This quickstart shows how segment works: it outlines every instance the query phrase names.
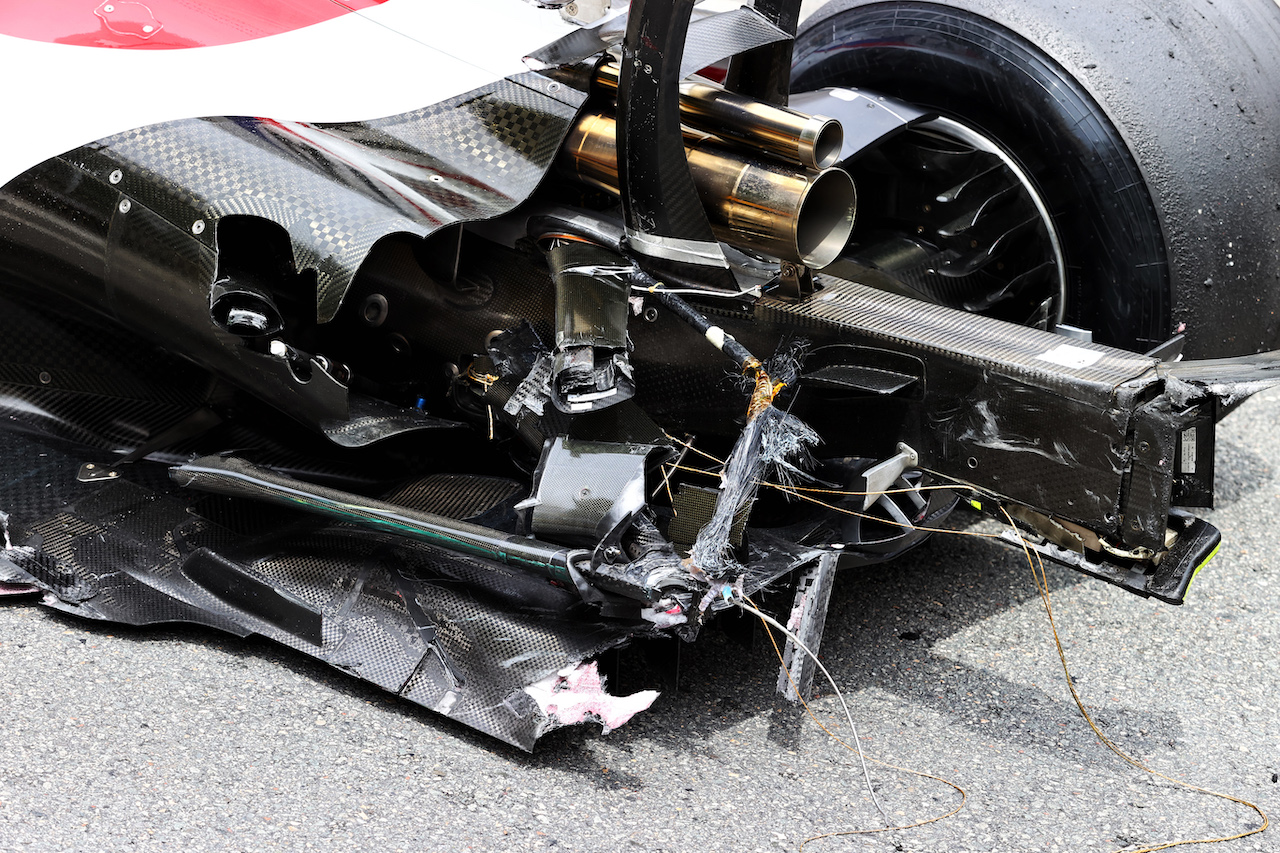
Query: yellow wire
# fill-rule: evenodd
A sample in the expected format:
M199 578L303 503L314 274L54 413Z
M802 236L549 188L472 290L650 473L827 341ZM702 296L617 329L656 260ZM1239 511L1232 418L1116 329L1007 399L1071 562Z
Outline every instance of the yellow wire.
M1265 831L1269 825L1269 818L1261 808L1252 802L1175 779L1157 771L1129 756L1101 732L1079 696L1070 673L1062 644L1053 615L1045 566L1038 553L1032 559L1032 553L1025 540L1018 535L1046 612L1069 691L1080 713L1101 743L1127 763L1153 776L1166 780L1178 786L1249 807L1262 818L1262 825L1258 828L1228 836L1200 839L1174 841L1133 850L1119 851L1115 853L1150 853L1182 845L1219 843L1244 838ZM1016 534L1018 530L1009 513L1001 505L1001 511Z
M492 384L500 379L497 375L487 373L483 374L479 374L474 371L474 363L468 366L467 371L468 378L482 385L483 390L487 391Z
M1137 769L1181 787L1246 806L1258 814L1263 821L1260 827L1229 836L1175 841L1133 850L1122 850L1115 853L1151 853L1182 845L1219 843L1244 838L1264 832L1269 826L1269 817L1260 807L1249 801L1172 778L1149 767L1126 754L1100 730L1086 708L1073 682L1053 615L1046 570L1039 554L1033 554L1008 512L1001 506L1001 511L1021 544L1046 613L1069 691L1080 713L1101 743L1119 757ZM801 492L855 496L935 489L948 489L952 486L928 486L869 493L782 485L758 480L759 485L775 488L803 500L849 515L924 532L1002 539L999 534L915 526L854 511L819 500ZM958 813L965 805L967 795L963 788L939 777L868 758L877 764L947 784L961 793L963 801L951 812L910 825L885 828L833 832L807 838L800 845L801 850L811 841L840 836L904 830L939 821ZM769 625L761 619L789 682L810 716L821 729L847 749L857 751L834 734L819 720L794 684ZM723 466L725 462L687 442L667 436L691 451ZM672 469L718 477L717 472L672 464Z
M1132 850L1119 850L1115 853L1148 853L1191 844L1209 844L1241 839L1264 832L1269 826L1269 817L1259 806L1247 800L1175 779L1151 768L1128 755L1104 734L1100 730L1085 706L1074 684L1053 615L1046 570L1039 554L1033 554L1019 532L1019 539L1045 610L1068 688L1079 712L1102 744L1119 757L1137 769L1186 789L1202 793L1249 807L1262 818L1261 826L1228 836L1174 841ZM938 781L951 787L961 794L961 803L947 813L908 825L870 829L844 830L820 834L803 839L798 849L802 851L808 843L828 838L898 831L915 828L946 819L960 812L967 802L967 792L960 786L941 777L881 761L866 755L869 761L891 769ZM831 738L848 750L858 752L823 724L803 697L792 677L770 626L762 619L762 624L788 681L811 719ZM1014 531L1019 531L1010 515L1001 506L1001 511ZM940 530L936 532L959 534L967 531Z
M841 513L911 530L934 533L939 533L990 539L1001 539L1000 534L942 528L922 527L886 518L878 517L836 506L806 495L790 492L796 497ZM786 492L786 487L781 487Z
M774 483L769 481L759 480L760 485L791 492L802 492L812 494L826 494L855 497L877 496L928 491L956 490L957 486L938 484L906 487L873 491L861 491L837 489L827 489Z
M724 461L713 455L694 446L691 441L685 441L669 434L664 431L664 435L669 439L691 451L698 455L711 460L722 466L725 464Z
M768 486L791 494L795 497L844 514L911 530L934 533L941 533L979 538L996 539L1002 538L999 534L941 528L922 527L837 506L794 491L788 486L758 480L759 485ZM715 477L716 473L711 471L668 463L673 469Z
M786 491L795 491L816 494L828 494L855 497L876 496L938 490L953 490L958 488L954 485L926 485L874 491L860 491L841 489L830 489L780 484L758 479L756 484ZM667 433L666 437L689 450L723 467L726 463L717 457ZM704 469L688 468L679 468L683 470L706 474L710 476L720 476L716 472Z

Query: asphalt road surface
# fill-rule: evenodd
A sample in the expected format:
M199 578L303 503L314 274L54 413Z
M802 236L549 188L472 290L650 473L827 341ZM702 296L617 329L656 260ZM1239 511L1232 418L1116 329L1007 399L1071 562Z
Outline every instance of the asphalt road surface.
M815 833L882 826L852 756L795 709L776 703L774 653L758 633L711 630L681 653L678 692L667 691L650 711L605 737L593 726L559 730L528 756L275 645L192 629L132 630L87 623L22 602L0 607L0 851L140 850L617 851L790 851ZM807 851L1105 851L1243 832L1261 821L1244 806L1183 790L1128 766L1098 743L1070 700L1029 570L1020 555L979 537L939 537L897 564L840 576L822 654L849 699L869 755L946 778L967 791L965 808L950 819L902 832L814 841ZM1220 425L1218 462L1219 508L1208 515L1224 532L1225 544L1181 608L1146 601L1064 569L1049 568L1054 606L1075 680L1103 730L1134 757L1172 777L1249 799L1280 819L1280 568L1280 394L1280 389L1254 398ZM911 824L954 808L960 795L939 782L871 765L876 792L892 820ZM619 656L617 686L635 690L662 675L639 651ZM1280 828L1224 845L1181 850L1280 851ZM838 705L828 690L813 704L824 723L837 724Z

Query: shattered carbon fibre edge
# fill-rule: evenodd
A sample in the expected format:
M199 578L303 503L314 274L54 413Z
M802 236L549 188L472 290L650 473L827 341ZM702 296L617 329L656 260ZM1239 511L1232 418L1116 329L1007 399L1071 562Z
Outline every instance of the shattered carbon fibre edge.
M140 625L182 621L242 635L261 634L437 712L529 751L538 737L556 726L596 718L611 728L650 703L652 696L610 698L578 665L646 629L600 622L569 592L493 562L460 556L283 511L245 505L168 486L164 466L141 462L117 480L78 483L74 472L87 457L109 463L110 455L0 430L0 481L7 483L6 500L19 507L6 520L6 549L0 553L0 584L36 584L46 605L86 618Z

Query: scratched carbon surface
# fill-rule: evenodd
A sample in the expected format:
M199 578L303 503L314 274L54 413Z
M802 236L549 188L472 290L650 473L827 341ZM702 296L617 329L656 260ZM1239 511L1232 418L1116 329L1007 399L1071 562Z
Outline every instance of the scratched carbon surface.
M1108 400L1118 386L1154 371L1156 359L1092 343L1073 340L1032 328L1013 329L997 320L924 303L851 282L824 279L825 288L813 298L799 304L762 299L757 316L765 323L784 323L805 331L849 325L863 333L890 342L909 341L920 351L936 353L1001 373L1013 369L1025 375L1049 379L1064 375L1071 377L1070 384L1060 383L1074 393L1090 390L1094 399ZM1082 361L1076 366L1046 359L1047 354L1067 344Z
M923 467L1095 529L1117 534L1121 494L1130 456L1129 435L1138 399L1144 390L1158 387L1156 359L925 303L851 283L827 279L818 295L800 304L763 298L756 309L762 328L785 328L808 337L816 347L845 340L863 346L910 352L921 359L920 378L925 409L916 413L916 434L898 437L920 452ZM852 427L886 409L888 398L873 398L864 407L852 402L839 413ZM840 401L810 389L811 404L828 408L828 418ZM751 330L739 337L751 341Z
M180 489L169 483L164 466L143 462L127 467L119 480L81 484L74 475L82 462L110 460L103 451L10 430L0 430L0 504L14 548L0 550L0 581L35 583L45 591L44 604L84 617L140 625L179 621L201 624L240 635L259 633L526 750L550 725L523 688L628 639L631 630L595 620L570 593L505 566L456 555L349 526L335 525L287 510L260 507ZM461 498L445 495L443 482L411 484L407 492L471 512L507 495L509 484L484 477L479 484L456 483ZM319 626L314 635L297 627L299 614Z
M317 319L324 323L334 316L359 265L377 240L395 231L424 236L446 224L490 218L507 212L529 196L545 174L586 95L566 84L530 72L415 111L364 123L312 124L243 117L189 119L142 127L91 144L66 155L63 159L104 182L120 171L115 189L211 247L216 243L216 222L227 215L252 215L276 222L289 232L298 269L315 269L318 277Z

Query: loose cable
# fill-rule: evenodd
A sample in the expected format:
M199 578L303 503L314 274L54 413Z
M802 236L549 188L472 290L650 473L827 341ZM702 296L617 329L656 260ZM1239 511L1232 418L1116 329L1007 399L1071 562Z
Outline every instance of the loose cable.
M836 512L909 530L930 533L937 533L988 539L1003 540L1001 534L945 528L924 527L841 507L794 491L794 487L759 479L756 484L774 488L799 499L813 503ZM674 465L667 463L668 467L683 471L711 476L718 476L716 472L687 466ZM847 492L831 490L832 493L853 496L865 496L869 494L891 494L897 490L886 490L882 492ZM927 489L945 489L950 487L938 486L921 487Z
M1128 755L1104 734L1100 730L1080 697L1070 673L1062 643L1053 614L1046 571L1039 554L1033 554L1008 512L1001 505L1000 510L1013 530L1017 533L1045 610L1069 691L1080 713L1099 741L1112 752L1132 766L1152 776L1160 778L1184 788L1246 806L1256 812L1263 819L1260 827L1228 836L1174 841L1132 850L1115 851L1118 853L1150 853L1182 845L1219 843L1248 837L1265 831L1269 825L1269 817L1259 806L1241 798L1212 790L1170 777L1151 768Z
M860 745L859 738L841 691L832 677L813 652L790 631L755 607L749 599L733 601L743 609L753 613L762 620L767 635L790 685L811 719L834 741L859 756L871 796L886 824L890 822L875 796L865 763L870 761L886 768L941 782L961 794L961 802L946 813L907 825L889 825L879 828L834 831L804 838L797 849L801 852L808 843L824 839L851 835L874 834L906 830L944 820L960 812L967 804L967 792L960 786L941 777L882 761L866 755ZM781 650L770 627L777 628L820 668L829 681L849 720L854 742L852 746L829 729L817 716L793 680Z
M799 649L812 660L830 684L843 710L851 731L869 795L878 812L887 825L891 822L876 795L859 739L857 727L843 694L834 678L818 658L799 637L773 618L757 608L748 600L742 597L731 597L730 601L740 608L754 614L768 626L772 626L780 631Z
M1269 816L1258 805L1242 798L1212 790L1170 777L1151 768L1125 753L1101 731L1087 709L1074 684L1053 614L1046 571L1039 554L1033 553L1008 512L1001 506L1000 511L1017 535L1045 610L1068 689L1079 712L1101 743L1124 761L1137 769L1183 788L1246 806L1258 814L1262 821L1259 827L1231 835L1211 838L1179 840L1115 853L1152 853L1183 845L1223 843L1262 833L1269 827ZM799 649L812 660L833 688L854 734L855 746L851 747L825 726L802 697L800 701L814 722L840 744L858 755L873 801L882 818L889 822L873 791L866 765L867 760L895 769L942 782L961 792L962 803L948 813L910 825L861 830L848 830L822 834L805 839L800 846L825 838L903 830L939 821L959 812L968 800L963 788L940 777L888 764L866 756L857 740L857 730L846 702L831 674L812 651L792 632L746 600L733 599L733 603L761 619L785 673L795 692L800 696L769 626L777 628ZM802 488L760 481L759 485L772 487L831 510L926 532L1000 539L1000 534L939 528L922 528L849 510L800 493ZM816 493L858 496L866 493L837 490L803 488ZM721 464L715 456L676 439L688 450ZM685 466L671 466L678 469L715 477L717 472ZM923 488L950 488L944 485Z

